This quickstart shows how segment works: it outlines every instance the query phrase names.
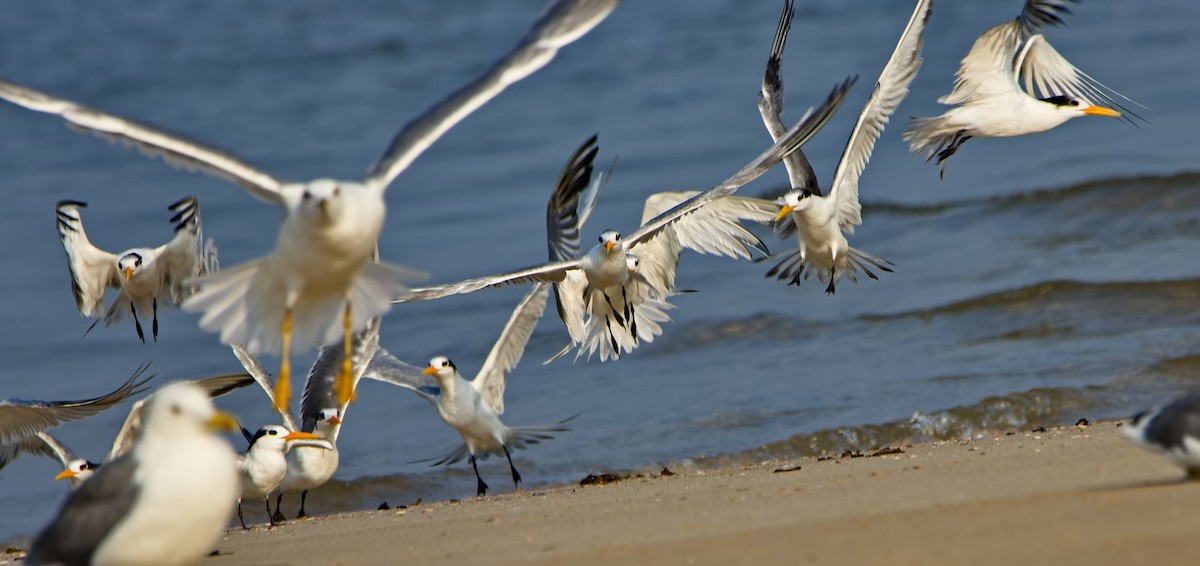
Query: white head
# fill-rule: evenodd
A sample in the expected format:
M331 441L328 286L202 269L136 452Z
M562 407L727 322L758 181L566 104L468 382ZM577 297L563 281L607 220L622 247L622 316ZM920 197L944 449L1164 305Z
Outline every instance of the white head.
M316 434L298 431L294 432L290 431L285 427L278 425L266 425L259 429L252 438L248 451L255 450L267 450L275 452L286 452L291 442L297 440L318 440L322 438Z
M640 266L640 259L636 256L631 253L626 253L626 265L628 273L638 273Z
M457 369L451 360L444 356L438 356L431 359L428 366L421 372L426 375L431 375L441 383L445 380L453 377L456 373Z
M1064 94L1041 99L1042 101L1052 105L1057 111L1069 113L1064 120L1086 115L1092 115L1112 117L1118 117L1122 114L1114 110L1107 108L1093 105L1085 100L1069 95Z
M141 253L131 251L119 258L117 264L118 270L126 281L130 280L135 274L139 272L143 265L143 257Z
M148 399L144 427L143 439L170 439L186 434L207 434L219 430L234 432L241 430L235 417L215 408L207 392L198 386L187 382L174 382L163 387Z
M599 244L605 248L606 252L612 253L614 249L619 248L621 243L621 236L619 232L615 230L604 230L599 237Z
M64 470L55 477L55 480L70 479L73 485L77 485L91 477L100 465L81 458L77 458L69 462Z
M345 207L343 196L343 191L338 182L332 179L318 179L305 184L300 197L299 212L309 218L323 222L332 222L340 217Z
M781 205L781 209L775 218L775 222L778 222L788 214L794 211L802 211L809 207L813 201L808 199L814 194L805 189L801 189L793 188L783 195L777 203Z

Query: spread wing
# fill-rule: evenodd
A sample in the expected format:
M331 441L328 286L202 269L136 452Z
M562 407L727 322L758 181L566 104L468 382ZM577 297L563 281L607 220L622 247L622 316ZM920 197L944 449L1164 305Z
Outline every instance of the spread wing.
M538 282L522 300L515 309L476 377L471 384L480 394L482 403L498 415L504 413L504 403L505 375L514 368L522 357L528 341L538 321L543 314L549 290L546 284Z
M563 281L569 271L579 269L582 264L580 258L566 261L547 263L510 272L480 277L443 285L411 289L412 293L405 297L394 299L392 303L403 303L435 299L447 296L473 292L489 287L495 287L512 284L528 284L537 282L556 283Z
M1122 110L1122 119L1136 125L1129 116L1146 121L1116 99L1118 98L1130 104L1145 107L1106 86L1074 66L1053 48L1043 35L1037 34L1028 39L1014 60L1014 72L1023 82L1025 91L1032 96L1043 98L1066 94L1085 101L1092 105L1105 106Z
M240 344L232 344L231 348L236 356L253 380L264 390L274 408L274 383L271 376L256 357L251 354ZM300 430L290 410L284 409L279 412L284 426L292 431Z
M134 402L126 419L115 438L106 461L113 460L129 452L140 436L142 430L145 404L148 397ZM237 389L254 383L254 378L248 373L222 375L192 380L192 383L202 388L212 398L218 397Z
M626 244L630 246L651 238L672 223L713 201L731 194L743 185L757 178L802 145L823 126L840 106L857 78L851 78L835 87L821 107L814 112L809 112L781 139L728 179L717 185L682 202L647 222L624 239Z
M764 123L774 142L778 141L786 132L781 116L784 107L783 88L780 72L782 56L795 12L794 0L785 0L784 7L776 31L758 99L758 107ZM797 149L784 159L791 187L805 189L816 195L822 195L815 173L801 149Z
M171 302L177 305L183 298L183 281L205 273L209 248L213 244L204 245L198 200L193 196L189 196L167 207L176 214L170 220L175 226L175 237L159 249L157 261L162 263L159 268L165 290L169 290Z
M68 266L72 281L71 286L78 310L85 316L98 316L103 309L105 292L108 287L119 288L120 284L117 263L118 258L113 254L99 249L90 243L83 226L80 211L87 204L79 201L61 200L56 205L57 230L67 257Z
M882 72L869 99L861 113L852 131L832 181L829 196L836 205L837 217L840 228L847 233L854 233L856 225L861 224L861 209L858 193L858 181L870 158L875 144L894 111L909 92L908 88L915 77L922 63L921 52L923 44L923 35L930 13L932 0L919 0L906 27Z
M340 371L344 353L343 343L339 340L335 345L327 346L321 349L308 374L301 400L301 431L312 432L315 428L319 412L324 409L337 407L340 418L344 419L348 403L339 403L335 390L335 382ZM353 336L351 344L351 362L354 373L352 390L355 390L378 346L381 321L379 317L372 317L364 329ZM332 437L327 440L336 441L340 427L335 426Z
M139 367L136 372L117 389L105 395L90 399L68 401L8 400L0 400L0 445L6 445L39 432L53 428L65 423L90 417L144 391L141 387L153 377L141 378L149 365Z
M599 23L615 8L617 0L559 0L549 6L520 40L516 46L477 79L463 87L405 126L392 141L381 159L371 170L365 182L381 189L385 188L423 152L453 126L511 85L525 78L549 63L561 48L577 40Z
M376 380L405 388L410 390L420 397L436 407L441 390L435 379L428 375L423 374L423 368L409 364L398 359L383 348L379 347L363 375L363 378Z
M570 260L580 258L580 213L581 197L592 184L592 176L594 169L594 161L598 151L596 135L591 135L571 156L559 176L547 207L547 233L549 253L549 260L553 262Z
M282 183L271 176L251 166L224 150L193 141L160 128L111 114L47 94L0 79L0 98L35 111L59 115L74 129L90 133L111 141L134 147L149 157L160 157L167 163L189 170L194 170L238 183L257 198L275 204L283 204L280 190Z
M0 470L23 453L39 455L55 459L65 469L69 463L76 458L75 454L67 447L46 432L39 432L34 435L23 438L12 444L0 445Z

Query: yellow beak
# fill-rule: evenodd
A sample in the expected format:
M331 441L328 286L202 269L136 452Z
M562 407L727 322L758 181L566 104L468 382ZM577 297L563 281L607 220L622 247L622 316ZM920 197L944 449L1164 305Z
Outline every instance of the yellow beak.
M773 222L778 222L784 218L787 214L791 213L795 208L790 205L784 205L776 216Z
M1119 117L1121 116L1120 112L1108 108L1096 106L1090 106L1084 110L1083 113L1090 115L1113 117Z
M130 267L126 267L124 271L125 278L128 280L131 279L134 270Z
M206 424L209 429L213 431L219 431L238 432L240 429L239 421L231 414L223 411L217 411L209 420Z
M295 431L296 432L291 432L283 438L286 442L287 441L302 439L322 439L322 437L318 435L311 433L307 432ZM340 420L339 422L334 424L340 424Z
M326 199L322 199L319 203L319 207L323 214L328 212L328 200Z
M68 469L58 474L54 479L56 481L64 479L68 479L76 477L77 473L72 470Z
M615 246L616 244L612 241L606 241L605 243L606 251L611 252Z
M327 422L332 425L339 425L343 422L340 418L335 415L335 416L331 417Z
M438 373L438 369L431 365L425 368L422 372L423 375L433 375Z

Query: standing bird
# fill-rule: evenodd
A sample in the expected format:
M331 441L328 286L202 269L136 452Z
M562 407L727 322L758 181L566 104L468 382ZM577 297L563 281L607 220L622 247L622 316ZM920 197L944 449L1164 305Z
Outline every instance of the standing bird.
M1154 452L1162 454L1175 464L1185 469L1189 480L1200 480L1200 393L1191 393L1177 399L1165 406L1136 414L1122 430L1125 436L1141 447Z
M256 433L251 434L243 428L243 433L249 442L249 446L245 452L238 457L238 467L241 479L241 491L237 503L237 515L243 529L248 529L244 521L242 510L242 500L246 498L262 498L265 503L270 526L275 524L270 507L269 496L280 485L287 471L286 453L294 447L303 446L315 447L332 451L333 445L316 434L299 431L291 431L280 425L268 425L260 428Z
M331 345L340 336L347 350L353 333L390 308L390 300L409 292L403 281L419 274L399 267L370 261L385 219L385 191L392 181L451 127L512 84L532 74L552 60L560 48L582 37L611 12L618 0L558 0L551 4L512 49L482 75L404 126L364 179L348 181L323 178L305 182L284 182L244 162L231 153L143 124L0 80L0 97L33 110L59 115L74 128L135 147L150 156L238 183L259 199L281 206L285 212L274 250L269 255L190 282L198 290L181 305L189 312L203 312L199 325L208 332L219 332L222 343L242 344L252 353L280 354L282 359L274 397L278 409L286 407L290 399L290 343ZM337 387L338 404L350 402L353 374L348 358L340 371Z
M173 383L155 393L147 405L144 433L127 454L108 463L70 495L50 524L36 538L26 559L26 564L189 564L198 562L214 548L232 514L239 487L235 455L227 442L212 433L218 429L237 430L235 418L214 408L206 391L190 383Z
M989 28L976 41L962 61L951 93L938 99L939 104L955 106L938 117L914 119L903 135L913 153L925 153L926 163L936 157L943 178L947 161L963 143L974 137L1011 137L1048 131L1073 118L1087 115L1119 117L1122 113L1097 104L1108 104L1140 118L1117 102L1114 97L1138 104L1110 89L1075 67L1056 51L1039 31L1044 25L1062 25L1061 15L1071 13L1067 6L1078 0L1025 0L1022 12L1016 19Z
M803 157L792 157L793 161L786 162L792 187L784 196L775 219L779 236L786 236L795 232L799 247L782 255L783 259L766 274L797 285L815 271L820 281L827 284L826 293L833 294L842 275L855 282L860 269L871 279L879 279L871 268L891 273L891 262L849 246L845 234L852 234L862 221L859 197L859 180L891 115L908 93L908 88L920 68L923 33L931 11L931 0L919 0L891 56L883 69L869 98L852 130L832 180L828 194L822 195L815 176ZM760 113L773 138L779 130L779 112L782 108L782 89L778 74L778 68L793 12L793 6L789 1L779 22L759 100Z
M755 212L726 197L773 167L820 129L845 99L853 82L849 80L835 87L821 107L805 115L785 136L725 181L703 192L659 193L646 200L641 226L624 238L615 230L603 230L595 247L580 256L506 273L475 278L417 290L396 302L426 300L496 286L537 282L565 284L558 292L560 309L569 312L563 316L574 345L589 353L599 350L602 361L619 358L620 352L635 349L641 340L649 341L662 330L658 323L667 320L665 299L674 292L674 280L680 247L731 257L750 257L749 248L762 248L761 241L738 224L737 220ZM555 229L551 224L550 249L557 249ZM630 265L641 262L635 273ZM587 312L587 323L572 322L583 320ZM582 337L575 331L582 327ZM629 260L630 253L638 260Z
M66 254L72 282L71 286L79 312L87 317L99 316L103 308L106 288L119 289L118 297L111 302L103 318L106 326L110 326L131 315L139 338L144 343L144 333L137 313L150 314L152 321L152 336L155 341L158 333L158 307L176 307L187 295L183 284L185 280L207 273L205 257L215 256L215 245L203 241L199 204L194 196L188 196L170 205L167 209L175 213L170 220L175 226L175 237L169 242L155 248L132 248L118 255L99 249L90 242L84 229L80 211L88 205L80 201L62 200L56 206L57 229Z
M552 438L550 433L568 431L563 425L573 417L555 424L520 427L508 427L498 419L504 412L504 393L506 376L519 362L532 332L544 310L549 291L546 283L537 283L517 306L475 378L467 381L448 358L441 356L433 358L424 370L396 359L380 347L363 377L383 381L409 389L433 405L441 419L460 434L465 444L436 460L433 466L454 464L467 457L477 477L477 496L485 495L488 487L479 474L476 460L492 454L503 454L508 461L515 488L519 489L522 478L512 462L511 451Z

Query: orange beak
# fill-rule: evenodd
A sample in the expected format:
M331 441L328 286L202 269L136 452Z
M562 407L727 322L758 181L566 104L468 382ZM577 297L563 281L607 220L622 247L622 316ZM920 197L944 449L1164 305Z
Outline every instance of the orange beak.
M791 205L784 205L776 216L773 222L778 222L784 218L787 214L791 213L794 209Z
M64 479L68 479L76 477L78 474L72 470L68 469L58 474L54 479L56 481Z
M605 242L606 251L611 252L615 246L614 242L610 240Z
M425 368L422 372L423 375L434 375L438 373L438 369L432 365Z
M313 440L322 439L321 436L308 432L294 431L296 432L291 432L282 439L288 441L302 439L311 439ZM331 424L340 424L340 419L335 423Z
M327 422L332 425L339 425L343 422L339 417L335 415L330 418Z
M131 278L134 270L130 267L126 267L124 271L124 273L126 280L132 279Z
M1104 116L1109 117L1119 117L1121 116L1120 112L1108 108L1096 106L1090 106L1083 110L1083 112L1088 115Z

